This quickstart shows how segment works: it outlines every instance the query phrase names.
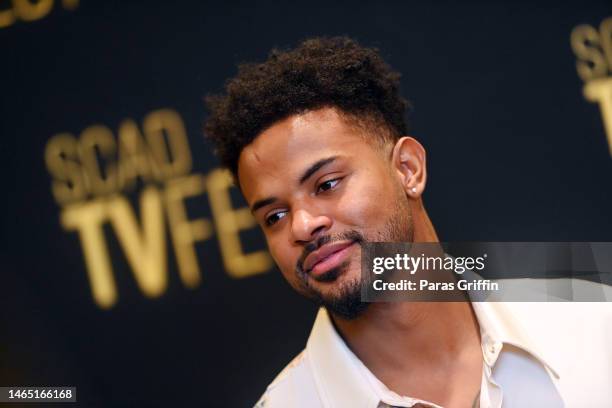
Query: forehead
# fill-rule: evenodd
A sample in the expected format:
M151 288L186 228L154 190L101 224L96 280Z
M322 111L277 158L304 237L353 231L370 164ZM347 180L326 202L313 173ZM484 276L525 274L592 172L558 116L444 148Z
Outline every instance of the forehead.
M317 160L333 156L339 156L348 158L362 153L364 149L373 150L371 144L366 142L363 134L355 127L350 125L332 108L324 108L297 115L293 115L276 123L256 137L254 141L243 149L239 158L238 175L241 188L248 202L252 200L254 194L261 190L263 185L268 186L276 182L286 184L299 178L302 171Z

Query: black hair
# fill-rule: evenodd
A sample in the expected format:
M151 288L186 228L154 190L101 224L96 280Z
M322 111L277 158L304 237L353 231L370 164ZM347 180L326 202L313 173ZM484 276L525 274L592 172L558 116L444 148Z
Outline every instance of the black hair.
M406 113L410 103L399 95L399 73L393 70L382 58L377 49L364 47L348 37L320 38L307 39L294 49L285 51L273 49L264 63L239 64L238 74L226 83L225 94L207 96L206 101L210 112L205 124L205 135L216 145L216 151L223 165L236 177L239 157L244 147L251 143L259 134L274 123L291 115L327 106L336 108L365 127L376 126L376 133L386 138L397 139L408 132Z

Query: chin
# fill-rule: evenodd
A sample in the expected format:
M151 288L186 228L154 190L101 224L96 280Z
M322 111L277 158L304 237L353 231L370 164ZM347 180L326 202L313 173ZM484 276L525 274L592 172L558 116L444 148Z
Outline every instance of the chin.
M317 300L319 305L324 307L332 314L345 320L352 320L362 315L370 303L362 302L361 297L361 279L347 281L338 285L327 294L322 294Z
M356 292L360 295L361 291L361 271L356 268L350 268L339 272L331 272L328 277L327 275L325 280L319 281L312 279L310 280L309 285L310 289L326 302L333 302L353 293Z

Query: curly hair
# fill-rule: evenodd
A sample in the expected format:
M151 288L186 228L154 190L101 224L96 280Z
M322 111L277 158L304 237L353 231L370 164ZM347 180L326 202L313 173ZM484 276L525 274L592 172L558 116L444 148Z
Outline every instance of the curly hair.
M395 140L408 132L406 113L410 105L399 93L399 73L392 70L381 57L377 49L363 47L353 40L346 37L320 38L307 39L293 50L284 51L273 49L264 63L239 64L238 75L227 82L224 95L212 95L205 97L210 112L204 127L206 137L212 141L223 165L229 169L237 180L238 160L243 148L252 142L258 135L276 122L292 115L323 107L334 107L360 127L385 140Z

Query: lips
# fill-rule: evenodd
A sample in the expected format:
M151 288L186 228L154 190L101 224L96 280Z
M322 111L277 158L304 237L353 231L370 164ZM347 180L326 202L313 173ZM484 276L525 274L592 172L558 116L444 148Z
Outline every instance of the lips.
M326 270L332 268L341 262L344 257L340 255L347 251L343 251L353 245L356 241L351 240L349 241L343 241L327 244L321 247L307 256L304 261L304 269L307 273L311 273L316 267L316 272L320 273L325 272L319 270L322 266Z

